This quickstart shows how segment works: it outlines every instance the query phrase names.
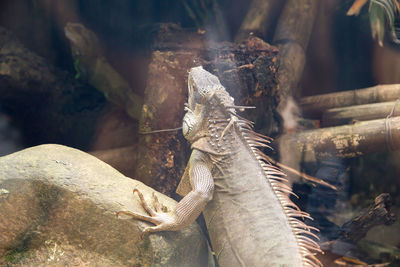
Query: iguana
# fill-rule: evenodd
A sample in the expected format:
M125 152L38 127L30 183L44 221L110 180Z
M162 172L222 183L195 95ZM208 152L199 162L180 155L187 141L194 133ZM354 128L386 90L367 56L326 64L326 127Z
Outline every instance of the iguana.
M269 162L267 157L256 147L268 147L269 138L253 131L252 123L238 115L236 110L245 108L234 104L234 100L220 83L219 79L199 66L191 69L188 78L188 102L185 106L185 114L182 127L185 138L191 143L192 153L177 192L185 196L171 213L164 213L158 200L154 199L155 212L150 208L139 191L133 190L138 193L143 206L150 216L122 210L116 215L125 214L157 225L145 228L143 233L178 230L190 224L203 212L212 245L220 266L320 266L321 264L314 255L321 250L313 239L318 237L310 231L314 229L297 218L310 218L308 214L302 211L288 198L292 193L291 189L285 182L284 174Z

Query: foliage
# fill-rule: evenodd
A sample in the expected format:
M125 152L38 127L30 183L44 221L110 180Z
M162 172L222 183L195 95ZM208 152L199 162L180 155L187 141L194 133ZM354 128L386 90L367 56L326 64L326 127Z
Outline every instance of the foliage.
M377 40L380 46L383 46L383 42L385 31L386 22L388 24L391 36L391 40L396 44L400 44L397 34L400 35L400 3L396 0L369 0L369 18L371 27L372 37ZM346 15L358 15L363 6L368 2L368 0L355 0L353 4L348 11Z
M74 77L75 79L79 79L81 77L81 73L79 65L79 59L75 59L73 65L76 72L76 73Z

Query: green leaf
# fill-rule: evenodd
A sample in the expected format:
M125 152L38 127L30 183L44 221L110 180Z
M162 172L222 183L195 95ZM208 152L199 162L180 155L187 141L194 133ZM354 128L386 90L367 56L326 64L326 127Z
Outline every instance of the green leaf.
M398 8L396 0L370 0L369 11L370 22L372 37L377 40L380 46L383 46L383 40L384 38L386 21L388 23L392 39L392 41L396 43L400 43L400 41L396 36L396 30L399 31L400 29L396 29L395 24L396 17L398 16Z
M76 59L74 61L74 68L76 72L76 74L74 78L77 79L79 79L81 76L80 66L79 61L80 60Z

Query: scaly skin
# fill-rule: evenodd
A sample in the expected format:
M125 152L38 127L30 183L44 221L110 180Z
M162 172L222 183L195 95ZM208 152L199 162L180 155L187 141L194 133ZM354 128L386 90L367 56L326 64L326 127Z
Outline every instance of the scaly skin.
M318 245L309 236L316 236L310 232L310 228L295 217L308 217L307 213L301 212L289 199L290 189L284 182L280 170L266 162L266 157L255 147L267 145L269 139L252 131L251 123L237 116L233 100L216 77L200 67L190 69L188 80L189 98L185 108L187 112L183 121L183 132L185 137L192 145L193 152L178 190L186 196L177 205L175 210L168 214L159 211L154 212L146 208L146 203L142 202L151 217L129 212L120 212L136 218L154 223L156 226L145 228L144 233L169 230L178 230L194 221L203 210L212 245L220 266L320 266L311 251L319 251ZM185 188L185 184L190 184L190 188Z

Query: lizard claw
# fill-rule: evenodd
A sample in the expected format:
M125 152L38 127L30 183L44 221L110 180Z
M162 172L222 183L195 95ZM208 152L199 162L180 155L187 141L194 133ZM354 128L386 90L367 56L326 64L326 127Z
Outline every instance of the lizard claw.
M140 237L141 239L142 241L148 233L149 232L145 230L148 228L145 228L141 233Z
M140 236L142 240L143 240L145 236L152 232L155 232L151 230L156 227L146 227L142 232Z
M173 217L169 216L163 211L167 208L160 203L157 197L154 192L152 194L155 211L148 205L144 198L142 193L136 188L132 191L137 193L143 207L150 216L128 211L120 211L115 214L118 218L121 214L129 216L136 219L148 222L155 224L155 226L147 227L142 231L141 236L142 240L147 233L155 232L160 231L167 230L173 221Z

